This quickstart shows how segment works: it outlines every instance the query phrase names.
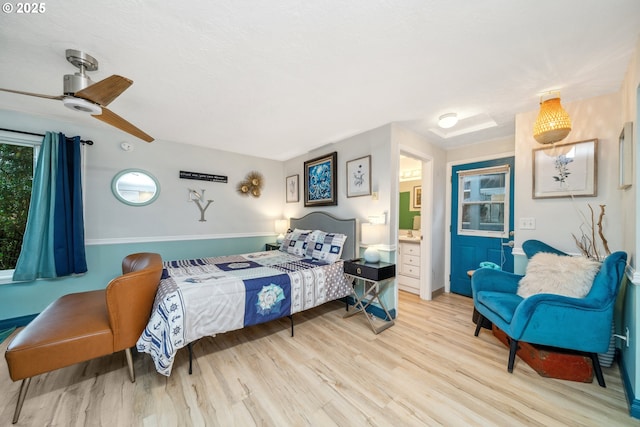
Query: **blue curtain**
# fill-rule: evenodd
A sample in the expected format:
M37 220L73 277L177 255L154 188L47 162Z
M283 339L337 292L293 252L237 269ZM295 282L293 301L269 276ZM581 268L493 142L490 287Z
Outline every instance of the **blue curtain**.
M61 133L47 132L42 143L35 171L27 223L21 251L13 276L13 281L30 281L40 278L52 278L87 272L84 242L84 229L81 178L80 136L68 139Z

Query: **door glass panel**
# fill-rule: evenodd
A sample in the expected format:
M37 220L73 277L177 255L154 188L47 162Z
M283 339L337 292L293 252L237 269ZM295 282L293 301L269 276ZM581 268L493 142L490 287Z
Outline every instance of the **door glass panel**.
M495 167L485 171L479 170L459 175L460 199L458 209L458 233L465 235L483 235L495 237L506 236L508 228L509 208L509 171L508 167L498 172Z

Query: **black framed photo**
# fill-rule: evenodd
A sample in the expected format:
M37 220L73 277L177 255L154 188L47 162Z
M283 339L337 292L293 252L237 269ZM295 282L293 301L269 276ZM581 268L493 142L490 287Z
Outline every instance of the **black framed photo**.
M337 151L326 155L304 162L304 207L337 205Z
M292 203L299 202L299 176L300 175L297 174L286 177L286 203Z

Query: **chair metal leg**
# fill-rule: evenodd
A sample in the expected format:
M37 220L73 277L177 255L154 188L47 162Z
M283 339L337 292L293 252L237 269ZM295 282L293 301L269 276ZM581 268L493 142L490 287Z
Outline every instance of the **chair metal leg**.
M482 325L485 319L483 315L479 313L478 312L477 325L475 331L474 336L478 336L480 331L482 327Z
M513 368L516 354L518 347L518 341L513 339L510 339L510 350L508 364L508 372L511 373L513 372Z
M606 386L598 356L596 353L590 353L590 354L595 375L599 385L606 388Z
M191 342L188 344L189 360L189 367L188 372L190 376L192 374L192 370L193 354L192 343Z
M30 383L31 377L23 379L19 392L18 400L16 406L12 423L15 424L18 422L19 417Z
M134 383L135 381L135 374L132 356L131 349L132 348L126 348L125 351L128 367L129 375L131 382Z

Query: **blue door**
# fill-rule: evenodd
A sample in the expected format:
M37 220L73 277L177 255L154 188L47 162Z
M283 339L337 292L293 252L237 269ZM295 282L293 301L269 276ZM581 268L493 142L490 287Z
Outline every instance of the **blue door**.
M513 211L514 157L510 157L454 166L452 170L452 197L450 291L471 297L471 282L468 272L479 268L481 262L490 262L502 270L513 272L513 258L512 254L513 238Z

